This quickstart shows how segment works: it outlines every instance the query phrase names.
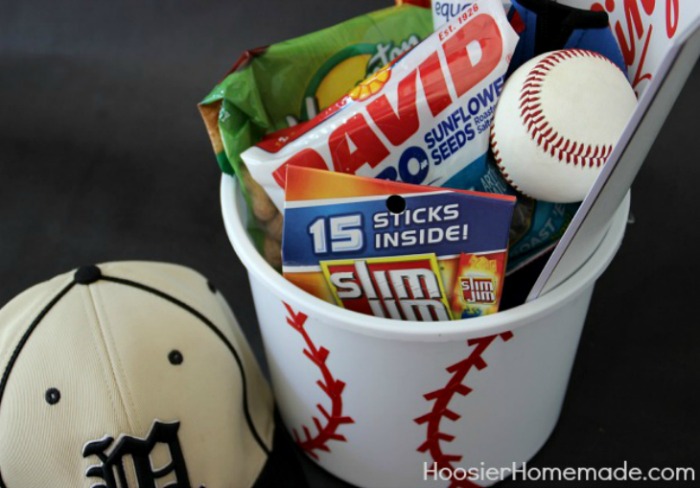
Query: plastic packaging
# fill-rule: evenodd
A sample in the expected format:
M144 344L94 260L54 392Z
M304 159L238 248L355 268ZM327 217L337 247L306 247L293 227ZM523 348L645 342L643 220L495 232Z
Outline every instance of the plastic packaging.
M285 170L288 165L299 165L409 183L475 190L486 170L490 123L507 68L518 38L508 22L502 4L496 0L480 0L408 53L363 82L345 97L307 123L272 135L244 152L241 156L254 179L262 186L279 209L283 207Z
M253 218L249 220L249 230L254 237L258 247L272 265L279 266L282 217L259 185L254 182L241 162L240 153L263 138L267 134L307 120L345 94L356 84L417 44L433 31L430 12L420 7L405 5L391 7L354 18L326 29L272 45L247 51L240 57L226 77L204 98L199 107L210 137L219 166L224 173L235 174L240 181Z
M415 185L294 166L288 166L283 247L283 274L290 281L311 294L344 308L375 316L404 320L436 321L488 314L498 310L507 253L508 235L515 197Z

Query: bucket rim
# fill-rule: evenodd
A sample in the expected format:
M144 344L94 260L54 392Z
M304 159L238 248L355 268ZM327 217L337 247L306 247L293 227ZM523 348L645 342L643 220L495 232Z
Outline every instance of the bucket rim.
M229 240L238 258L246 268L250 279L252 274L267 287L276 290L277 294L294 305L303 304L303 312L316 319L320 319L331 326L362 334L395 339L431 341L442 341L455 340L459 337L475 337L502 333L533 322L559 308L580 295L586 287L593 285L610 263L620 247L625 231L630 204L630 191L611 218L609 225L599 245L581 267L556 288L534 300L494 314L466 319L438 322L404 321L370 316L342 308L327 302L293 285L264 260L252 242L243 221L242 215L247 214L238 181L234 176L222 174L220 188L220 199L225 229Z

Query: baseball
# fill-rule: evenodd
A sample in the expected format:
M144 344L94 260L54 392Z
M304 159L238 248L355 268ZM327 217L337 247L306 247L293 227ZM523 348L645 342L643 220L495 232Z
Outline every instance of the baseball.
M506 83L497 105L491 130L491 146L495 160L503 176L516 190L529 197L550 202L569 203L583 200L619 138L637 102L633 89L623 72L605 57L594 52L577 49L566 49L543 54L530 60L513 73Z

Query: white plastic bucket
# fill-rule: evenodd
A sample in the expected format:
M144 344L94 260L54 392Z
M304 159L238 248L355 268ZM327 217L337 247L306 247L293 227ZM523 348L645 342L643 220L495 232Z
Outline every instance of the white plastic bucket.
M237 254L247 269L275 395L285 424L309 456L332 474L361 487L448 486L450 472L461 478L469 468L511 468L529 460L545 442L556 424L595 282L613 258L623 239L629 207L629 194L610 220L612 225L589 260L557 289L527 304L489 316L449 322L404 322L361 315L325 302L293 286L264 261L254 247L245 229L246 206L234 179L224 175L221 187L222 210L227 233ZM477 485L491 485L498 479L476 480Z

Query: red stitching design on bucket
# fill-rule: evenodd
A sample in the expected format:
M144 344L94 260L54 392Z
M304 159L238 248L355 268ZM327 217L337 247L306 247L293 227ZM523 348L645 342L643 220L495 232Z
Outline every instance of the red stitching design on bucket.
M605 60L617 68L615 64L603 55L591 51L580 49L568 49L553 52L542 59L530 70L521 88L520 97L520 116L525 127L532 140L547 153L558 160L571 164L592 167L599 167L606 161L613 149L613 145L591 145L573 141L559 134L555 127L551 126L541 107L541 94L542 86L549 72L556 66L565 60L580 57L590 57Z
M305 341L306 347L303 351L306 357L317 366L323 376L323 380L317 380L317 384L331 400L331 412L329 413L319 402L316 406L326 422L324 426L316 415L312 418L318 433L314 436L306 425L302 425L304 438L302 439L296 429L292 429L295 442L311 457L318 460L318 455L315 450L331 452L327 444L331 440L347 442L346 437L336 431L343 424L355 423L352 417L342 415L343 405L342 394L345 387L345 382L334 378L326 363L329 352L326 348L322 347L317 348L304 328L308 316L302 312L295 312L287 303L283 302L288 312L287 323L298 332L299 332Z
M417 424L426 424L426 441L416 449L420 452L429 452L439 471L444 468L454 471L453 462L458 462L462 459L462 455L444 453L440 442L452 442L456 436L440 431L440 424L444 418L454 422L461 418L461 415L449 409L449 405L455 394L465 396L474 391L463 382L472 369L482 370L488 366L483 358L483 354L496 338L500 337L504 342L510 340L513 336L512 331L470 340L466 342L470 346L476 346L467 358L446 368L452 375L444 387L423 395L427 401L435 401L431 411L424 415L414 419ZM462 480L452 479L449 488L479 488L476 484L469 480Z

